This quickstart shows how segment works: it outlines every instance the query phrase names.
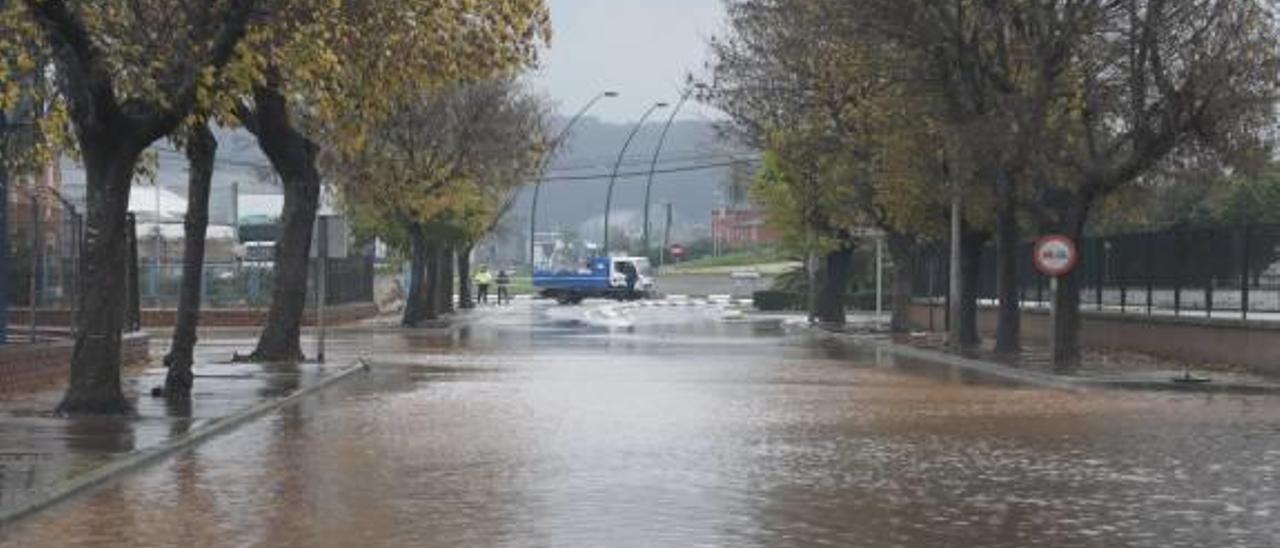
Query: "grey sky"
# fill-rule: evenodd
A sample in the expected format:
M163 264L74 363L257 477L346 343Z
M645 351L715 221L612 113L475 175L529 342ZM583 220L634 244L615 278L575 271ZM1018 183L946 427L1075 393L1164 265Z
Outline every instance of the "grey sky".
M551 50L545 54L536 85L558 102L560 111L567 115L576 111L599 91L610 89L620 92L621 97L604 101L592 110L592 115L609 122L635 121L654 100L675 101L687 73L702 74L708 50L706 42L723 28L724 12L721 0L550 0L554 30ZM681 119L715 117L714 111L692 103L679 115Z

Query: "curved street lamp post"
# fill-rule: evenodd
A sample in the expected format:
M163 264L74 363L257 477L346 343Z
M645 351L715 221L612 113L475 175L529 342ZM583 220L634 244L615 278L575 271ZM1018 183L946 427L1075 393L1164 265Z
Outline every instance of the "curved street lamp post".
M651 106L640 119L630 133L619 153L611 176L606 197L604 220L604 233L602 251L604 256L609 256L610 248L610 242L609 235L610 231L609 222L613 192L622 162L630 145L649 117L657 110L669 106L664 102L658 102Z
M706 84L699 83L684 92L668 118L659 138L653 155L646 185L643 212L643 253L647 254L650 250L650 215L651 193L657 165L668 133L677 115L695 90L706 88Z
M538 172L540 177L538 182L536 183L531 205L529 243L529 262L531 267L536 268L535 259L536 225L538 203L542 181L545 177L548 168L557 151L572 128L596 103L605 98L614 98L620 95L615 91L606 91L598 94L594 97L567 122L566 126L560 131L551 143L550 149L544 158Z

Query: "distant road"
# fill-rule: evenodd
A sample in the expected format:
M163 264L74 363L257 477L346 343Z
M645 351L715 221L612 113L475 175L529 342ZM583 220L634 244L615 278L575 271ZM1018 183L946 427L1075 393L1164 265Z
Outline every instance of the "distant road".
M763 275L755 280L735 280L730 273L708 274L695 274L679 273L677 274L659 274L656 283L659 293L666 295L731 295L735 297L749 298L754 291L768 288L772 283L774 275Z

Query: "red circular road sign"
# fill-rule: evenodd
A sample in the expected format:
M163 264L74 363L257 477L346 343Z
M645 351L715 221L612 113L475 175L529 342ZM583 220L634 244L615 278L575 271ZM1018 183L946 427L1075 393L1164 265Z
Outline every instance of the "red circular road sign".
M1033 260L1036 269L1046 276L1055 277L1065 276L1074 270L1079 261L1079 254L1078 249L1072 239L1063 235L1048 235L1039 239L1035 244Z

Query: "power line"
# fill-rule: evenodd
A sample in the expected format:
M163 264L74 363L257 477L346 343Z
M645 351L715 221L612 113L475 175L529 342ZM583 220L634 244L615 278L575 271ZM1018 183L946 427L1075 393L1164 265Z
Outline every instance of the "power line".
M664 149L663 157L691 156L700 155L730 154L735 152L724 147L702 144L696 146L678 149ZM562 164L592 164L605 163L612 166L616 159L616 154L576 155L567 154L563 155L556 153L555 162ZM643 161L648 162L651 158L651 154L646 152L631 152L624 157L624 161Z
M738 159L687 166L658 168L652 172L655 174L666 174L699 171L742 165L754 164L760 162L756 157L746 159ZM611 173L596 173L583 175L553 175L544 179L545 182L566 181L581 181L605 179L610 177ZM215 165L268 170L273 168L268 164L222 158L215 158ZM686 159L664 159L667 165L674 163L684 163L696 160L708 160L728 156L728 154L710 154L701 157L690 156ZM172 159L185 159L185 155L171 149L153 147L153 151L168 156ZM619 172L618 178L626 178L649 175L648 169L640 171ZM565 172L580 171L591 167L584 167L576 169L558 169L551 172ZM637 165L642 162L637 162L631 165ZM628 165L625 161L624 166Z
M724 162L653 170L653 174L667 174L700 171L730 167L741 165L753 165L761 162L757 157ZM549 177L542 180L544 182L575 181L589 181L607 179L613 174L603 174L572 176L563 176ZM649 175L649 170L618 173L618 179L645 176Z
M730 151L721 151L719 152L699 152L663 154L659 161L666 164L686 162L703 162L715 160L736 158L741 154ZM589 162L582 162L574 164L568 164L557 162L553 163L550 172L568 172L607 168L611 168L614 164L614 159ZM648 167L652 160L651 155L639 155L627 156L620 165L625 167L630 166L641 166Z

